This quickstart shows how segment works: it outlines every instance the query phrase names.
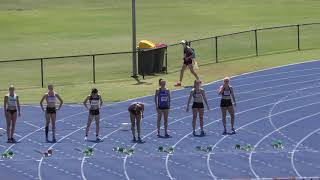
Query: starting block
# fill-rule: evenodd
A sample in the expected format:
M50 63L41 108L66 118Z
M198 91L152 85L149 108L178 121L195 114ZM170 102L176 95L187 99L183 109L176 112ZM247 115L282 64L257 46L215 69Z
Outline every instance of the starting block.
M211 152L212 152L213 147L211 146L204 147L198 146L197 145L195 149L198 151L208 152L206 153Z
M130 148L118 147L114 147L113 150L114 152L121 153L125 154L129 156L133 155L135 153L134 149Z
M282 141L278 140L274 140L276 141L273 141L271 145L272 145L273 148L278 149L283 149Z
M252 146L250 144L246 144L242 149L245 151L250 152L248 151L252 151Z
M174 148L173 147L165 148L163 146L159 146L158 148L158 152L167 152L165 153L172 154L174 152Z
M233 147L237 150L243 150L247 152L253 151L252 150L252 145L251 144L247 144L243 146L239 145L241 144L237 144Z
M2 154L2 158L5 159L12 159L14 157L14 153L11 151L9 150L7 151Z
M84 149L83 150L79 148L76 148L74 149L80 152L84 154L82 155L89 157L87 156L92 156L93 154L93 148L89 147Z
M240 144L236 144L235 147L235 149L240 150L241 149L241 145Z
M49 149L45 151L35 150L34 151L38 153L39 153L45 157L51 157L53 154L53 149Z

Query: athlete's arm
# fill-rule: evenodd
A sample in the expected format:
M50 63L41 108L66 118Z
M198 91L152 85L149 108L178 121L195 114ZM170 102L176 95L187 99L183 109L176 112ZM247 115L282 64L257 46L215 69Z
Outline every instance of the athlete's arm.
M158 110L158 90L155 91L154 100L156 109Z
M207 99L205 93L205 91L203 89L201 92L204 100L207 106L207 109L210 110Z
M218 93L220 96L223 92L223 87L225 86L220 86L220 88L218 89Z
M143 119L144 117L144 104L142 103L140 104L142 108L141 113Z
M88 111L89 109L87 105L87 101L88 102L90 96L87 96L84 101L83 104L86 108Z
M171 101L171 93L169 89L168 92L168 99L169 107L170 109Z
M192 97L193 91L191 91L188 99L186 111L188 112L189 110L189 105Z
M100 99L100 108L101 108L103 104L103 100L101 95L99 95Z
M48 96L47 95L46 93L42 98L40 102L40 106L43 111L45 111L43 107L43 103L44 99Z
M17 96L16 95L17 102L18 116L21 116L21 112L20 109L21 111L20 106L19 97Z
M4 114L6 114L7 108L8 96L5 96L4 99Z
M59 94L56 94L56 96L60 102L60 104L58 110L60 110L63 104L63 101Z
M234 106L236 106L236 101L234 93L234 89L231 87L230 86L231 91L231 95L234 103Z

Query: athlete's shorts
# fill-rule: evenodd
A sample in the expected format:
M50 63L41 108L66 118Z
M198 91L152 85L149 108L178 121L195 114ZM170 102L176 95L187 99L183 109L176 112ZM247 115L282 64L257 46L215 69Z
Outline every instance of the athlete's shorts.
M18 111L16 110L11 110L7 109L7 112L11 114L12 115L13 115Z
M96 110L91 110L89 111L90 115L91 115L95 116L100 114L100 113L99 109L94 109Z
M161 110L167 110L171 108L166 106L167 107L160 107L159 105L158 109Z
M233 106L232 101L231 99L221 99L220 107L228 107Z
M140 115L141 113L141 111L133 110L129 110L130 113L134 115Z
M47 107L46 109L46 113L51 114L56 114L56 108L54 107Z
M204 104L202 103L193 102L192 108L195 109L195 108L200 109L204 108Z
M183 64L187 65L187 66L191 64L192 64L192 59L188 59L187 61L185 58Z

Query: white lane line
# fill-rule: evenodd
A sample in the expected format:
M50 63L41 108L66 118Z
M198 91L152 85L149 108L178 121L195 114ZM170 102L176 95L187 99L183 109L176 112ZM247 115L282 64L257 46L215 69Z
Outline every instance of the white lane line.
M273 116L274 116L288 112L292 111L309 106L317 104L319 104L319 102L317 103L313 103L306 105L301 106L294 108L279 112L272 115ZM210 166L210 158L211 154L215 154L213 153L208 153L207 160L207 164L208 170L210 174L213 179L217 179L217 178L213 173ZM265 116L267 117L264 117L249 123L242 126L238 128L238 130L243 129L243 128L260 121L265 119L269 117L270 116ZM219 140L213 147L212 149L214 150L217 146L220 143L226 138L229 136L225 136Z
M26 121L22 122L33 127L37 128L41 128L41 127L33 124Z
M85 159L86 159L88 158L84 156L82 159L81 164L81 175L83 180L87 180L87 179L84 172L84 167ZM121 128L121 127L117 129L104 136L102 139L103 140L107 138L116 132L122 129ZM95 144L90 147L93 148L99 143L95 143Z
M320 102L316 102L318 103L313 103L301 106L296 107L294 108L282 111L279 112L272 115L272 116L276 116L282 114L299 109L307 107L312 105L319 104L320 104ZM208 153L207 158L207 164L208 170L210 174L210 175L213 179L217 179L217 178L213 173L210 166L210 157L212 153ZM270 115L266 116L251 122L244 125L236 129L240 130L250 125L263 120L268 118L269 116ZM216 142L217 143L213 145L212 150L213 151L224 139L228 137L229 136L223 136L220 140ZM287 99L286 101L290 100L291 99Z
M51 145L48 149L52 149L56 144L67 138L73 134L81 130L87 126L85 125L86 126L81 126L83 127L76 129L78 130L73 131L68 134L64 136L55 143ZM43 160L43 158L44 160L43 155L39 161L38 168L38 176L39 180L42 180L41 172L41 168ZM110 116L107 117L112 117L128 112L126 111L122 111L124 112L120 112L116 114L114 114ZM101 118L100 121L104 120L105 119L107 118Z
M314 114L307 116L306 116L302 118L300 118L287 124L282 126L271 132L266 135L255 144L252 150L249 155L249 166L251 171L257 179L258 178L259 178L258 174L254 171L252 164L252 156L254 151L260 144L260 143L278 130L285 128L291 125L304 120L308 119L308 118L316 116L320 114L320 112Z
M171 155L167 155L166 160L166 167L167 173L170 179L172 180L175 178L173 178L169 169L168 164L169 156ZM237 115L250 111L263 107L269 106L275 104L273 103L269 104L267 104L263 106L258 107L250 109L236 113L236 115ZM307 106L299 106L301 107L291 109L273 114L274 116L279 114L284 113L301 108ZM262 118L249 123L244 126L239 127L238 129L240 129L244 127L267 118L268 116ZM191 134L193 133L191 132L187 134L178 141L172 146L174 147ZM224 136L212 147L214 151L218 144L228 136ZM209 172L211 176L215 179L217 178L213 175L213 174L210 167L209 167L208 168ZM217 121L220 121L221 119L221 118L217 120L209 123L204 126L205 127L210 125ZM209 153L207 159L207 166L209 166L208 164L208 162L210 159L210 154L212 153ZM313 103L310 105L316 104L320 104L320 102L316 102L318 103ZM294 99L296 99L295 97Z
M277 129L276 125L273 123L272 118L272 113L276 106L283 102L284 100L290 96L295 94L301 91L306 90L312 88L316 87L314 86L316 85L312 85L305 88L299 89L298 89L292 92L293 93L288 93L288 95L287 95L282 98L270 109L269 114L269 122L274 129ZM297 142L280 131L277 131L279 134L288 140L296 144ZM312 94L311 96L313 96Z
M248 99L243 101L239 101L239 103L244 102L245 102L258 99L267 97L271 96L278 95L289 92L293 92L291 91L282 91L284 92L280 92L276 93L263 96L258 96L260 97ZM187 117L180 119L177 121L177 120L173 122L169 123L169 125L182 120L183 119L190 117L192 116L187 116ZM143 139L151 135L155 132L157 131L155 130L143 137ZM126 170L126 165L127 155L124 159L124 167ZM153 116L157 114L155 113L151 115L150 114L147 118L146 116L145 119ZM128 180L129 177L127 173L125 169L124 172L125 170L124 174L125 174ZM184 106L180 106L180 107L173 108L172 110L178 109L182 109L180 108ZM208 101L216 99L217 98L210 98L212 99L208 99ZM131 148L134 148L137 144L138 143L134 144ZM211 110L219 109L220 108L215 108ZM238 94L240 94L239 92Z
M267 97L277 95L284 93L288 92L287 91L285 92L275 93L270 95L260 96L256 98L247 99L247 100L240 101L237 103L241 103L249 101L258 99ZM124 159L123 168L124 166L124 174L125 174L127 179L129 180L130 179L127 173L126 167L127 155ZM189 115L185 117L177 120L173 122L169 123L169 125L170 125L176 122L181 121L181 120L192 116L193 115ZM149 133L143 137L143 139L151 135L157 131L155 130L150 133ZM275 103L269 103L271 104L264 105L259 107L263 107L274 104ZM211 111L221 108L219 107L211 109ZM137 144L136 142L131 148L134 148ZM216 99L214 98L210 99L207 100L209 101L213 99ZM255 108L254 108L251 110L257 109L257 107Z
M238 85L236 86L237 88L242 87L250 86L254 85L263 84L269 82L274 82L278 81L283 80L293 79L301 77L312 76L320 74L320 73L316 73L312 74L302 75L297 76L293 76L286 78L275 79L263 81L261 81L254 83L250 83ZM302 83L307 82L313 82L311 81L297 81L299 82L283 84L276 86L270 86L272 87L256 89L256 91L261 90L273 88L278 87L283 87L285 85L290 85ZM189 96L190 95L185 95L176 98L172 98L172 100L174 100L184 98ZM209 90L205 92L207 93L215 92L217 91L215 88L214 90ZM267 76L271 76L274 74L270 74ZM318 79L314 79L314 81L320 80ZM237 81L236 79L235 82ZM219 82L218 80L217 82ZM243 93L245 93L244 91Z
M320 131L320 128L318 128L307 135L297 143L293 150L291 154L291 164L295 173L297 174L299 178L302 178L301 174L300 174L296 168L295 164L294 159L295 152L297 152L297 148L307 139L311 136Z
M21 137L22 137L22 135L15 133L14 132L14 136ZM2 128L0 128L0 130L5 132L6 135L7 130Z
M251 76L243 78L239 78L236 80L244 80L256 78L265 77L280 75L292 73L303 72L315 70L319 70L320 68L307 68L309 69L304 69L289 71L280 72L276 73L268 74L261 75Z
M239 103L248 102L246 101L254 100L262 98L267 97L274 95L276 95L288 92L288 91L284 91L286 92L275 93L270 95L262 96L260 96L256 98L253 98L238 102ZM126 167L127 155L124 159L123 167L124 169L124 173L127 179L127 180L131 179L130 178L127 173ZM267 104L262 106L260 106L249 110L254 110L259 108L264 107L275 104L273 103L269 103L271 104ZM144 138L149 136L155 132L157 131L155 130L143 137ZM297 98L293 98L289 100L291 100L303 98L304 97L299 97ZM183 119L190 117L192 116L187 116L183 118L179 120L180 122ZM174 121L174 122L169 123L169 125L175 123L175 122L179 122L178 121ZM219 109L221 107L218 107L211 110ZM138 144L135 144L131 147L133 148ZM215 98L209 99L208 100L208 101L212 100L212 99L217 99ZM290 92L294 92L292 91L290 91ZM306 88L301 88L304 89ZM189 133L190 134L193 132ZM253 91L255 91L254 89ZM239 92L238 94L240 94Z

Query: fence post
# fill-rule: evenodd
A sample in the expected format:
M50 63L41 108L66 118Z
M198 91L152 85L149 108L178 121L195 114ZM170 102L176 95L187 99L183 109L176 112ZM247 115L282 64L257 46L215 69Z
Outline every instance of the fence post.
M96 81L96 74L95 61L95 55L92 55L92 59L93 71L93 82L95 85Z
M218 36L216 36L215 39L215 48L216 46L215 51L216 49L215 53L216 59L216 63L220 62L218 60Z
M300 45L300 26L298 23L297 28L297 39L298 51L300 51L301 50Z
M256 56L258 56L259 55L258 50L258 42L257 29L254 30L255 36L255 42Z
M44 88L44 73L43 68L44 70L43 64L43 60L41 57L40 61L41 65L41 87Z

